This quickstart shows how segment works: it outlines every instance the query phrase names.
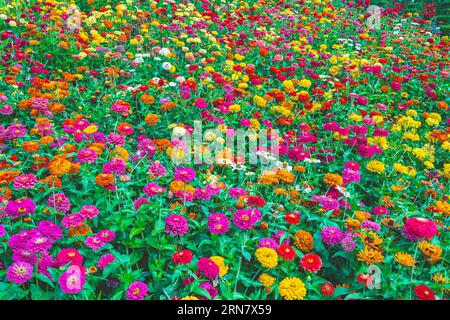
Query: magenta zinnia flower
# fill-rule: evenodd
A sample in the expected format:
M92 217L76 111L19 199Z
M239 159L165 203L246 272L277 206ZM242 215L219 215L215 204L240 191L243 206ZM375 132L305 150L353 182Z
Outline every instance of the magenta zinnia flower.
M25 215L34 213L34 212L36 208L36 204L30 199L26 198L23 198L15 200L10 200L7 205L5 209L5 212L10 216L14 218L17 218Z
M195 179L196 175L195 170L191 168L187 167L177 167L176 172L175 170L174 176L175 180L178 180L188 183Z
M230 222L225 214L217 213L211 213L208 217L208 227L209 229L212 234L224 234L224 233L229 231L229 226Z
M35 186L38 181L38 180L34 174L22 174L14 178L14 188L17 189L31 189Z
M82 266L83 262L84 262L84 258L79 252L77 249L70 248L66 248L59 251L59 252L56 257L55 261L55 265L59 267L61 266L65 266L69 261L71 265L75 265Z
M98 216L99 212L99 210L96 206L92 205L83 205L79 213L80 217L84 219L92 219Z
M149 197L153 197L157 195L165 192L165 189L153 182L152 182L148 184L143 188L143 192Z
M85 240L85 244L90 248L95 251L99 249L105 245L105 243L100 237L96 236L90 236Z
M97 233L97 237L102 240L102 241L106 243L110 242L114 240L116 236L115 232L114 232L111 230L102 230Z
M69 199L62 193L58 193L51 195L47 201L47 205L50 207L54 208L57 212L61 212L65 213L69 211L71 207L71 203Z
M189 227L188 222L186 218L182 216L174 214L168 216L165 220L165 232L176 236L177 235L182 236L188 233L189 229Z
M131 283L129 287L126 292L127 300L144 300L144 299L148 294L148 286L144 282L136 281L132 283Z
M62 274L59 279L59 283L62 291L69 294L76 294L82 290L85 282L84 268L79 266L74 265L69 267L67 271Z
M111 253L107 253L107 254L102 255L99 259L97 263L97 266L101 269L105 269L108 265L114 261L115 261L115 257Z
M429 219L423 218L409 218L405 223L401 233L409 240L412 241L416 241L422 239L430 240L432 238L437 234L438 230L434 221Z
M198 267L200 273L211 280L216 278L219 274L219 266L210 259L205 257L201 257L197 263L197 267Z
M249 209L245 209L247 210L237 210L233 215L233 223L241 229L249 229L253 228L254 224L260 220L261 220L262 216L260 211L256 209L255 210Z
M26 282L32 278L33 272L33 267L31 264L24 262L16 262L11 265L7 270L6 277L8 280L17 284L22 284Z
M78 155L78 159L80 163L92 163L96 161L98 157L98 155L96 151L92 149L88 148L84 149L79 150Z
M342 231L339 228L331 226L330 227L326 227L322 229L321 233L322 241L328 245L334 245L340 243L343 237Z

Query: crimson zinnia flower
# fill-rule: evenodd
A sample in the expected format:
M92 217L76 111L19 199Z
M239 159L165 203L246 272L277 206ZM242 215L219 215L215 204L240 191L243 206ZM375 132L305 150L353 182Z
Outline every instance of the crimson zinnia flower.
M190 263L192 259L193 256L191 251L189 250L181 250L183 251L176 252L172 257L172 261L173 261L175 265L184 264Z
M419 285L414 288L415 293L419 300L436 300L435 294L428 286L424 285Z
M310 272L317 273L322 267L322 261L320 257L318 255L311 253L312 254L307 254L303 256L300 262L301 264L302 269Z
M323 285L322 283L321 290L322 294L326 296L331 296L334 292L334 286L330 283L324 283Z
M296 253L294 249L290 246L285 244L278 245L277 252L280 256L282 258L286 260L293 260L295 257Z
M285 215L285 221L289 223L290 224L298 224L300 222L301 216L300 214L293 212L287 212Z

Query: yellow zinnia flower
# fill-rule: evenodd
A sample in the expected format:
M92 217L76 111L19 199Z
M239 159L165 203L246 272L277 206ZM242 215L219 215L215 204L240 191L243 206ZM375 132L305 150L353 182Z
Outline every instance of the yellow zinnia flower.
M271 269L276 267L278 264L278 256L277 252L273 249L264 247L257 249L255 255L257 259L261 264L263 267Z
M278 288L279 290L280 295L286 300L303 300L306 295L307 291L305 285L299 278L295 277L288 277L281 281Z

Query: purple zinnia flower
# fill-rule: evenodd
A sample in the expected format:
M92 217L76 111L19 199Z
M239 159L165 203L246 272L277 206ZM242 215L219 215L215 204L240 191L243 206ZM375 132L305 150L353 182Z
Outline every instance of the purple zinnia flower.
M230 223L228 218L225 214L217 213L211 213L208 217L208 227L211 233L214 234L224 234L224 233L229 231L229 227Z
M274 239L270 238L264 238L260 240L258 244L258 248L267 247L265 248L270 248L277 251L278 245Z
M186 218L180 215L173 214L166 217L165 222L165 232L176 236L177 235L182 236L188 233L189 229L189 227L188 222Z
M322 229L321 233L322 241L328 245L333 245L337 244L342 240L343 236L342 232L339 228L331 226Z

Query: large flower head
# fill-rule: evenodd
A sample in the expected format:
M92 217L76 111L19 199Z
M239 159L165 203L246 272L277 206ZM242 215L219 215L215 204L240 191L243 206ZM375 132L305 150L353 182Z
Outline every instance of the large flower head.
M280 295L286 300L302 300L305 298L307 291L305 285L299 278L295 277L288 277L281 281L278 288L279 292Z
M167 217L166 216L165 225L165 232L173 235L178 236L176 235L182 236L188 233L189 229L189 227L187 219L180 215L172 214Z

